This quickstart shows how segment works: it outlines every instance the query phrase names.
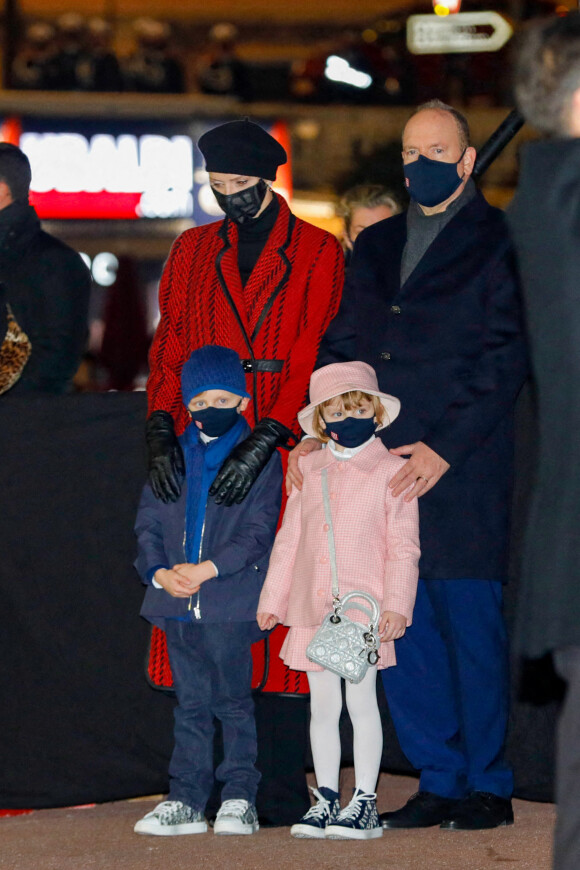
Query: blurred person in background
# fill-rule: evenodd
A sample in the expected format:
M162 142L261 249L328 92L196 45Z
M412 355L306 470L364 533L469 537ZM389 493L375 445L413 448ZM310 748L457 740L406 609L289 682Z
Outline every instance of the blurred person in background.
M238 30L234 25L225 22L214 25L211 29L209 35L209 46L207 51L200 59L198 67L197 80L199 89L202 93L221 96L231 96L246 100L250 99L249 86L246 65L237 55L236 44L238 37Z
M171 47L171 29L169 24L149 18L140 18L135 21L133 28L137 43L136 50L128 57L123 65L123 74L125 90L138 92L157 93L182 93L186 90L182 62L175 56Z
M560 716L557 739L556 788L557 815L553 865L556 870L576 870L580 865L580 613L580 536L577 531L580 500L580 271L580 13L572 12L531 24L522 38L515 71L516 104L526 120L549 138L524 146L517 192L508 215L519 260L538 415L539 455L532 506L528 520L518 618L518 651L530 659L552 652L556 670L568 685Z
M62 242L42 230L34 208L28 204L31 171L28 159L20 149L8 143L0 143L0 283L4 300L30 341L31 353L19 381L10 391L10 395L36 392L58 394L67 392L81 359L87 335L87 320L91 279L89 271L78 254Z
M354 242L362 230L371 225L397 214L402 210L401 206L390 191L386 187L376 184L361 184L349 189L341 198L338 205L337 212L344 222L344 229L342 237L347 265L353 250Z
M82 15L71 12L60 16L57 21L57 33L59 48L55 59L56 67L56 88L62 90L81 90L78 74L79 63L84 59L86 51L86 21Z
M28 90L54 90L58 84L56 57L57 51L55 29L49 24L45 22L35 22L26 28L24 43L14 60L12 68L12 85L15 89Z
M79 88L87 91L110 92L117 92L123 89L121 71L119 62L111 47L112 41L112 27L107 21L101 18L91 18L87 24L86 43L85 50L79 59L76 69L76 75Z

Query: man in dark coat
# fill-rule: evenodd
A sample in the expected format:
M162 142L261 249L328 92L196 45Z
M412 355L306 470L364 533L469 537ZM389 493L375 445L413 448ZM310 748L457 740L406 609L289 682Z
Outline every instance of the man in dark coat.
M324 337L317 364L356 359L375 367L381 388L401 397L401 415L381 436L391 451L410 459L391 482L393 497L420 498L421 561L419 586L412 627L397 644L397 667L382 672L386 695L402 749L421 774L419 791L400 811L382 814L385 828L408 828L440 825L445 828L475 829L512 823L512 771L502 758L508 714L508 649L502 614L502 582L505 578L512 460L512 416L515 399L524 379L525 365L514 264L503 215L488 205L470 178L475 158L465 118L437 100L419 109L406 126L403 137L404 170L411 199L410 210L365 229L357 239L339 313Z
M90 274L79 255L61 241L43 231L35 211L28 203L31 171L28 159L20 149L8 143L0 143L0 282L3 286L3 294L18 324L31 341L31 353L20 379L10 391L10 395L38 392L60 394L67 391L80 362L86 339L89 297L91 282ZM1 312L1 322L5 324L5 312Z
M580 536L578 528L578 507L580 503L580 308L580 16L576 11L563 18L551 18L534 24L524 38L516 67L516 95L518 107L528 122L552 138L528 145L523 154L518 190L508 216L520 265L531 358L537 401L539 444L539 462L527 531L519 606L518 649L523 655L536 658L553 651L556 669L569 685L559 721L556 780L557 820L554 849L554 867L558 870L576 870L580 865L580 781L577 774L580 763Z

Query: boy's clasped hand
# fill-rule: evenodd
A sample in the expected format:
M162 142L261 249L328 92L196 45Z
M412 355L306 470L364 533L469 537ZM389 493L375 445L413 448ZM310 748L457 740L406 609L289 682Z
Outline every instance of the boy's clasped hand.
M185 598L198 592L202 584L208 580L213 579L216 575L215 566L208 560L198 564L188 563L177 564L171 569L160 568L155 574L155 580L172 596L178 598Z

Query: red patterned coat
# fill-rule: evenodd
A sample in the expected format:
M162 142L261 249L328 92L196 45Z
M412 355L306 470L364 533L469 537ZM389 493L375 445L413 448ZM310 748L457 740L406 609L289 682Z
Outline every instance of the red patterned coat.
M265 246L245 286L241 282L238 267L237 228L234 222L225 220L185 231L174 243L161 280L159 299L161 317L150 352L150 375L147 387L150 413L161 410L171 413L175 420L177 434L181 434L190 421L181 399L180 376L182 366L192 351L206 344L215 344L233 348L243 360L277 360L282 362L281 372L259 371L247 375L247 387L253 398L246 415L251 425L263 417L273 418L298 434L297 413L307 402L309 379L315 364L319 343L330 321L337 312L342 290L344 257L335 237L293 216L285 200L279 196L279 214ZM278 658L277 653L283 639L283 630L278 630L271 639L270 668L261 681L268 691L302 691L306 688L298 673L288 671Z

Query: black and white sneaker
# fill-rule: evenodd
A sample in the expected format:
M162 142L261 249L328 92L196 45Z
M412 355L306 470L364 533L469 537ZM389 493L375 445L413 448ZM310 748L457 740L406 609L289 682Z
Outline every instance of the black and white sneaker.
M215 834L220 835L250 835L256 833L259 829L258 818L256 808L245 799L230 799L223 802L217 814L213 829Z
M355 789L351 801L339 814L335 821L326 827L325 836L330 839L351 839L364 840L382 837L383 831L376 808L376 793L366 793L360 789Z
M291 836L298 838L324 838L327 827L337 818L340 811L339 794L329 788L321 787L320 789L310 788L317 800L317 801L298 822L291 827Z
M191 807L179 801L164 801L158 805L135 824L134 829L135 833L163 836L182 835L203 833L207 832L207 824L203 812L195 810Z

